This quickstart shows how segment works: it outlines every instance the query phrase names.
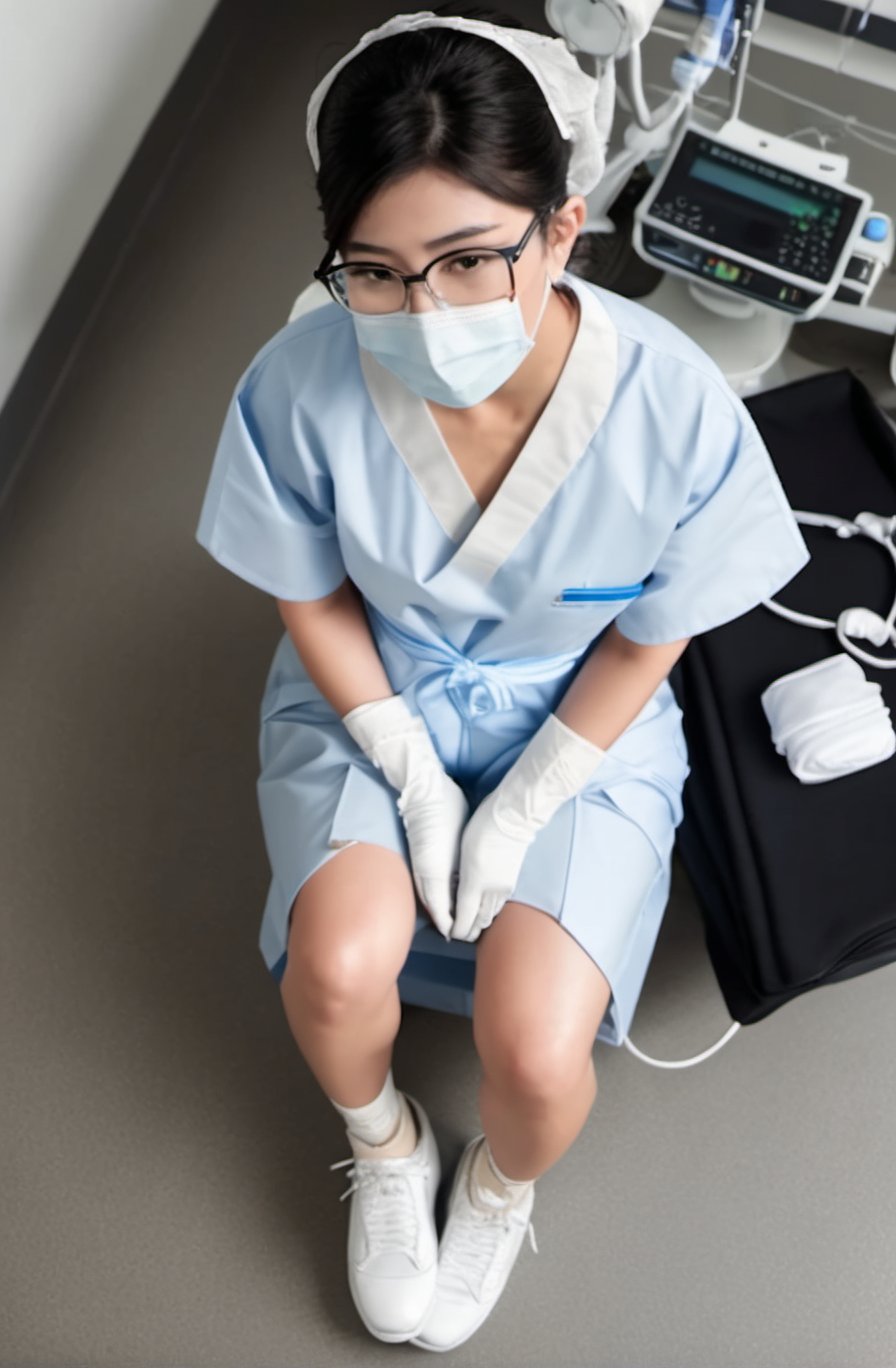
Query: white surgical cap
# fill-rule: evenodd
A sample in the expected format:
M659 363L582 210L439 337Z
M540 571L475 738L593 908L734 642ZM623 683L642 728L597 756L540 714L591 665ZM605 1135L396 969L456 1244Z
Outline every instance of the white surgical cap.
M464 17L438 16L429 11L400 14L364 34L354 48L330 69L313 91L308 104L306 127L307 140L315 172L320 163L317 135L318 112L333 81L343 67L372 42L403 32L432 27L458 29L493 41L517 58L538 82L561 136L572 144L567 181L567 194L587 194L597 183L603 171L612 115L611 81L601 81L583 71L564 41L523 29L514 29Z

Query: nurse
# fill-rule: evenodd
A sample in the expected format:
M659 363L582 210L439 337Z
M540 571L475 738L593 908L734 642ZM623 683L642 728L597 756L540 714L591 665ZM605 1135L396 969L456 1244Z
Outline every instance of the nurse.
M693 635L735 618L784 586L809 556L758 431L710 358L667 321L566 271L605 152L595 117L601 91L562 44L493 16L401 15L365 36L314 90L307 120L328 249L316 273L332 301L288 324L260 349L236 384L208 483L196 538L221 564L275 598L284 626L261 702L259 805L272 876L259 939L300 1053L348 1128L349 1164L348 1280L358 1313L373 1336L444 1351L463 1343L493 1310L531 1225L535 1183L576 1141L597 1096L592 1047L599 1028L618 1046L628 1031L666 904L672 848L688 766L680 713L666 676ZM470 1140L453 1176L441 1242L433 1215L441 1161L422 1103L395 1088L390 1061L401 1015L397 983L421 911L446 936L477 943L472 1037L481 1062L481 1133Z

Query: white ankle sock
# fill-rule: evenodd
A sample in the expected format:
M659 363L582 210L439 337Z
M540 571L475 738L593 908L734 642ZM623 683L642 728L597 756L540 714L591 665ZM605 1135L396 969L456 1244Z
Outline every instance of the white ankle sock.
M353 1108L343 1106L330 1099L332 1104L345 1120L350 1140L360 1142L355 1148L363 1147L364 1153L374 1146L382 1155L395 1142L398 1149L410 1154L416 1146L416 1123L407 1100L395 1087L391 1067L380 1095L367 1104Z
M513 1180L504 1175L495 1162L488 1145L487 1139L483 1137L474 1158L471 1170L471 1192L475 1203L477 1196L477 1188L485 1188L508 1201L512 1205L517 1203L532 1186L535 1180ZM480 1207L486 1203L477 1202Z

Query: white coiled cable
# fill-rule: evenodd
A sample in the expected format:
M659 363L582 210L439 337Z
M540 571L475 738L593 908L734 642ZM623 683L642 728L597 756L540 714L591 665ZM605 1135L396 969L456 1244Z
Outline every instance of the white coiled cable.
M833 629L843 649L856 658L876 668L896 668L896 657L889 659L873 655L855 644L854 638L866 640L879 647L889 645L896 649L896 595L886 619L870 608L854 607L843 610L835 621L792 610L771 599L762 600L763 606L787 619L800 624L823 629ZM888 553L896 569L896 546L893 539L896 532L896 516L886 516L864 511L851 520L832 515L792 510L797 521L810 526L834 528L838 536L845 539L862 534L879 543Z

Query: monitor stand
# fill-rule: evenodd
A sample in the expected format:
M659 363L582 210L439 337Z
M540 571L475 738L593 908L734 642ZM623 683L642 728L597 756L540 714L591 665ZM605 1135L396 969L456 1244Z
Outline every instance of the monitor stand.
M639 302L678 326L709 354L738 393L747 393L756 388L763 373L778 360L787 344L796 319L781 310L773 309L727 291L713 291L701 284L667 272L654 290L640 297Z

